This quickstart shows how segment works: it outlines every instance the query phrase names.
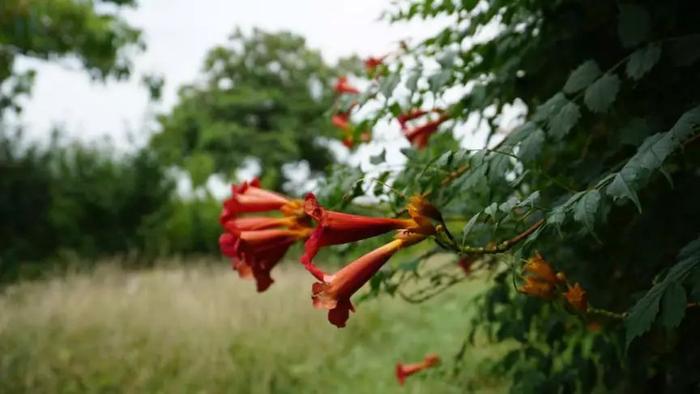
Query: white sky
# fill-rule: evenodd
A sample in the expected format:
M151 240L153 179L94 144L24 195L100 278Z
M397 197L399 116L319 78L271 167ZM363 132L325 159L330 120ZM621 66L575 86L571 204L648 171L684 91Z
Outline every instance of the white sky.
M48 136L51 125L62 125L69 136L92 141L109 135L118 148L129 148L130 135L135 136L137 143L143 143L154 110L162 111L174 103L178 86L196 79L207 50L224 41L237 26L246 30L256 26L266 30L289 30L306 37L309 46L320 50L325 58L330 61L355 53L362 56L379 55L394 49L399 40L410 37L424 37L436 30L437 25L423 22L393 26L379 19L380 13L390 5L388 1L374 0L142 0L139 8L123 12L128 20L143 30L148 50L134 57L135 69L130 81L99 83L91 82L85 73L65 65L48 64L26 59L19 62L19 68L34 67L38 73L32 96L26 104L22 118L30 137L42 139ZM163 75L166 81L163 104L156 108L149 107L147 93L140 81L142 74L154 72Z

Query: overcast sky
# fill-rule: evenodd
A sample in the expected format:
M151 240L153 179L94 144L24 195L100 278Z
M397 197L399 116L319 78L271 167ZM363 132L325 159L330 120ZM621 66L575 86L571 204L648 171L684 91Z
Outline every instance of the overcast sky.
M139 8L123 12L129 21L143 30L147 48L145 52L135 57L135 68L132 78L125 82L94 83L82 72L63 65L47 64L29 60L20 61L20 67L33 67L39 71L32 96L26 104L22 120L27 126L30 137L42 138L47 136L52 125L61 125L72 136L88 141L110 135L118 148L129 147L129 134L135 135L139 143L145 140L143 133L153 108L149 109L147 93L139 81L144 73L157 73L163 75L166 81L163 104L156 110L162 110L173 104L178 86L196 79L206 52L212 47L225 41L227 36L237 27L248 29L258 27L268 30L289 30L307 37L309 46L320 50L325 58L330 61L354 53L364 56L382 54L395 48L398 41L408 37L424 37L436 30L437 25L427 23L394 25L378 20L382 12L390 5L388 1L369 0L142 0Z

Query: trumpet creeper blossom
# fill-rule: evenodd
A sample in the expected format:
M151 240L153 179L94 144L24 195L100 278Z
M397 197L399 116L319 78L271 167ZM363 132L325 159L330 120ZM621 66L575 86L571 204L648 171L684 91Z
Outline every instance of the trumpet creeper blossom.
M411 144L415 146L419 149L422 149L426 147L430 136L436 132L441 124L450 119L446 116L440 116L439 118L416 127L411 129L404 129L404 134Z
M579 312L585 313L588 309L587 296L586 292L579 283L576 283L572 286L570 286L564 296L571 307L575 310Z
M306 238L311 233L311 228L301 227L282 229L269 229L254 231L241 231L233 226L233 224L228 224L226 233L220 236L219 242L222 253L233 259L233 268L237 270L241 277L253 277L256 281L258 293L264 291L274 282L269 273L283 257L291 245L297 241Z
M405 229L417 227L417 223L412 219L401 219L361 216L327 210L320 205L313 193L308 193L305 199L304 209L305 213L316 221L317 225L314 231L306 242L304 254L301 259L302 263L309 269L312 265L312 261L322 246L335 245L353 242L377 236L388 232L392 230ZM312 273L319 271L310 269Z
M407 364L397 363L395 373L398 381L400 385L403 385L407 377L424 370L434 366L438 364L440 360L437 355L426 355L423 361L416 363Z
M241 213L261 212L275 210L279 210L286 205L294 205L293 201L277 193L260 188L259 180L255 179L251 182L243 182L241 185L232 185L232 197L224 202L224 209L220 218L222 224Z
M359 90L355 87L349 84L348 79L345 75L338 78L338 79L334 87L335 92L339 94L359 94Z

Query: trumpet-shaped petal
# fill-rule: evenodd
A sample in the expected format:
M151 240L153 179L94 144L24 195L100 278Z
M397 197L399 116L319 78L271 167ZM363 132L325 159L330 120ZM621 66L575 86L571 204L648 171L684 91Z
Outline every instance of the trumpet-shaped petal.
M287 227L295 225L297 221L295 217L288 216L286 217L254 217L232 218L223 225L227 228L234 228L240 231L252 231L269 229L279 227Z
M579 283L576 283L572 286L570 286L564 296L571 307L578 312L584 313L588 310L587 296L586 292Z
M349 214L327 210L320 205L313 193L308 193L305 200L304 212L317 222L317 226L305 244L305 252L301 259L302 263L308 267L320 248L324 246L341 244L353 242L383 234L392 230L412 228L418 226L413 219L402 219L371 217Z
M434 366L438 364L440 360L437 355L426 355L423 361L416 363L407 364L397 363L395 371L396 377L400 385L403 385L407 377L426 369Z
M338 327L344 327L349 316L349 312L355 310L349 298L358 290L404 245L404 240L396 239L364 255L332 275L323 275L320 282L314 283L312 287L312 295L313 305L317 308L324 308L329 310L328 317L329 322Z
M420 149L425 148L431 135L435 133L438 129L440 125L450 119L446 116L440 116L439 118L416 127L412 129L405 129L404 134L413 145Z
M528 277L525 277L525 281L521 287L517 290L527 295L548 300L550 300L554 297L556 289L555 285L547 282L539 281L529 275Z
M345 112L341 112L332 116L331 120L332 124L342 130L347 130L350 128L349 119L349 114Z
M524 272L539 281L540 281L555 285L561 281L550 264L536 251L535 254L530 258L528 260L523 268Z
M338 79L334 87L335 92L339 94L358 94L359 90L353 86L349 84L347 76L342 76L338 78Z
M233 266L239 273L241 277L251 276L246 271L250 271L257 282L257 290L261 292L267 289L273 282L269 272L283 257L293 243L308 236L311 229L303 227L290 229L268 229L256 231L241 231L229 223L227 227L228 232L221 235L219 242L222 253L234 259Z
M398 115L396 118L400 125L401 129L407 129L407 122L416 119L429 113L429 111L425 110L417 109L417 108L409 111L405 113Z
M290 202L290 200L283 196L274 192L263 189L259 187L259 181L256 179L249 183L244 181L241 185L233 185L232 188L233 193L232 197L224 202L224 210L220 218L222 224L231 218L241 213L258 212L278 210Z
M383 64L384 57L370 57L366 59L365 58L364 63L365 69L368 74L373 75L376 70L376 68Z

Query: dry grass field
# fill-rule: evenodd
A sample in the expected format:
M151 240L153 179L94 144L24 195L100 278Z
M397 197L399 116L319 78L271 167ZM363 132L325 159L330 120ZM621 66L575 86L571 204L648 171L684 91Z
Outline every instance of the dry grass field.
M425 353L436 352L449 361L460 346L469 317L469 304L476 285L464 284L439 297L417 306L387 297L360 304L345 329L339 330L327 323L325 312L313 309L310 300L310 276L293 266L283 267L275 272L276 283L265 294L256 294L253 283L240 280L224 264L171 265L144 271L128 272L106 263L93 272L63 276L38 282L22 283L5 288L0 296L0 392L63 393L99 392L168 393L447 393L464 391L445 378L445 371L452 363L443 363L443 367L409 379L405 387L399 387L392 374L397 360L413 361L421 359ZM476 366L488 350L468 351L465 367Z

